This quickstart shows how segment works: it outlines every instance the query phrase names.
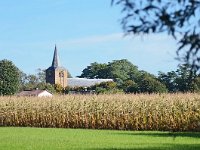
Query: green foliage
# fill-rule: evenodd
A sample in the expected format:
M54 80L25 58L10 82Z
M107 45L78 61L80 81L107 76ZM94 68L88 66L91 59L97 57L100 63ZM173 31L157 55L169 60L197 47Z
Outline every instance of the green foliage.
M158 77L159 81L166 85L167 88L169 92L177 92L179 91L178 86L175 81L176 81L177 75L175 71L170 71L172 72L167 72L166 74L161 72L159 72L159 76Z
M52 85L48 83L45 83L41 82L37 84L37 88L41 90L46 90L50 92L51 93L56 93L56 91L54 85Z
M60 87L52 85L48 83L46 83L45 78L46 75L45 70L39 69L38 68L36 76L35 74L32 74L28 75L24 73L21 70L20 73L20 91L27 90L33 90L35 89L46 90L52 93L56 93L58 90L59 94L62 90L59 89Z
M26 75L25 82L23 89L26 90L31 90L36 89L38 84L39 84L39 78L35 75L31 75L33 74L29 75Z
M138 76L139 72L136 65L135 67L132 63L125 59L121 59L123 60L115 60L106 64L105 63L103 64L93 63L82 71L82 73L80 77L85 78L89 78L91 79L96 78L113 79L117 82L118 85L122 84L125 81L129 79L134 79Z
M107 66L108 68L107 70L108 78L115 79L113 80L117 81L121 80L123 82L130 79L134 80L139 74L139 72L137 66L135 66L129 61L125 59L121 59L123 60L114 60L113 62L109 62Z
M92 63L91 62L90 66L87 66L87 68L85 68L82 72L81 76L78 77L83 78L87 78L91 79L98 78L106 78L104 79L108 78L107 74L106 70L107 72L107 64L100 64L96 62Z
M102 83L98 85L92 87L92 90L95 90L97 94L98 93L115 93L124 91L126 93L139 93L143 92L150 93L159 93L166 92L167 90L165 86L156 79L156 77L148 73L143 71L139 71L137 67L127 60L125 59L121 59L123 60L115 60L107 64L103 64L93 63L91 65L84 69L82 75L79 77L90 78L96 78L103 77L106 79L113 79L115 82L115 87L109 88L107 88L111 85L106 85L114 82L110 82Z
M90 87L70 87L68 86L64 88L63 93L66 94L84 94L89 93L87 94L91 94L94 92L92 92Z
M124 82L120 88L122 88L125 93L137 93L138 91L138 87L137 83L136 83L132 80L128 80Z
M38 69L37 70L37 74L36 75L38 79L37 78L38 82L43 83L47 82L46 81L46 71L45 73L46 70L40 68Z
M62 94L63 92L64 94L64 87L63 89L62 85L58 84L55 84L54 86L56 93Z
M199 63L200 57L199 53L200 45L200 35L199 37L200 32L199 28L200 16L199 14L200 10L200 0L112 0L112 4L120 5L122 8L122 12L124 15L121 22L123 30L127 34L142 34L159 33L163 32L167 33L180 41L178 41L180 47L177 49L177 54L182 57L178 57L186 62L186 63L191 64L193 69L196 70L200 67Z
M172 71L165 74L160 72L158 78L163 84L165 84L169 91L170 92L192 92L199 91L200 89L199 77L196 72L191 70L191 66L184 64L186 65L180 65L178 69L176 71Z
M16 93L19 89L20 77L20 72L19 70L11 61L7 60L1 60L0 63L0 95L12 95Z
M117 86L116 82L108 81L110 82L103 82L99 84L93 85L95 86L90 87L91 90L95 91L96 94L111 94L118 93L122 93L123 91L117 88Z
M138 84L138 92L141 93L163 93L167 92L167 89L165 85L160 82L155 78L152 77L146 73L144 73L140 76Z
M197 77L196 77L192 83L193 91L194 92L200 92L200 76L199 76Z
M67 85L64 89L64 94L69 94L71 90L72 89L68 86Z

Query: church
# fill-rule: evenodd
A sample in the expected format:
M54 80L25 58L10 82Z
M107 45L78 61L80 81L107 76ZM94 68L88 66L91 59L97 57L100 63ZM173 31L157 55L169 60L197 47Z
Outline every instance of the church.
M63 87L89 87L99 83L113 81L112 79L95 79L77 78L68 78L67 74L67 69L65 69L62 65L61 67L60 59L59 59L57 47L55 46L54 54L53 56L53 60L51 65L46 71L46 83L54 84L58 84L62 86Z

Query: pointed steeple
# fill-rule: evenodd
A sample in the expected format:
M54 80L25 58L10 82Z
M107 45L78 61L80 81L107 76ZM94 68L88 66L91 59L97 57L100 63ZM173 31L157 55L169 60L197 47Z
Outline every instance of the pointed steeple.
M52 67L56 68L59 67L60 67L60 61L58 55L57 48L55 44L54 57L53 55Z
M61 65L59 60L58 53L56 45L55 46L55 47L53 59L52 64L46 71L46 83L49 83L53 85L58 84L59 84L63 87L66 87L67 85L67 70L63 67Z

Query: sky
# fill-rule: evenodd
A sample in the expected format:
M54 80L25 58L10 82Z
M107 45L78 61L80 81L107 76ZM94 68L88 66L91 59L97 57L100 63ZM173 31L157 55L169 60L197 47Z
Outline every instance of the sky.
M156 75L158 74L158 71L166 72L176 70L177 66L180 62L176 60L175 61L177 45L174 39L165 34L157 34L145 36L139 36L133 35L124 37L123 31L120 25L121 11L119 7L110 5L110 0L42 0L34 0L30 1L24 0L0 0L0 60L5 59L11 60L19 69L28 74L35 74L38 68L46 69L51 65L52 61L55 44L56 44L60 58L61 64L71 73L73 77L79 76L84 68L94 62L103 63L111 62L112 60L127 59L139 68L139 70L144 70Z

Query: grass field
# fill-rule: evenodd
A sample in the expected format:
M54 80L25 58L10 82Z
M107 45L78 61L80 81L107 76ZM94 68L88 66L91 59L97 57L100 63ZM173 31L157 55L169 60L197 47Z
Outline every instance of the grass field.
M61 129L45 128L14 128L0 127L0 149L3 150L52 150L81 149L112 150L169 150L200 150L200 132L191 133L187 132L184 133L182 132L173 133L169 132L161 132L147 131L149 132L141 131L127 131L105 130L97 130L75 129Z

